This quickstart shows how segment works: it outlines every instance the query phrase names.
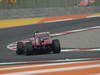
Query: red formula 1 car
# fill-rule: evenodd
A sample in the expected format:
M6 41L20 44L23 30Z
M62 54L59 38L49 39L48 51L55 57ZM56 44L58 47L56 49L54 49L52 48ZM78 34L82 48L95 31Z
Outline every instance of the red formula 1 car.
M60 43L58 39L50 40L50 33L48 32L41 32L39 33L34 33L34 39L30 40L28 40L30 41L25 43L23 42L17 42L17 47L16 54L20 55L25 54L26 55L39 54L52 53L50 52L56 53L60 53L61 52Z

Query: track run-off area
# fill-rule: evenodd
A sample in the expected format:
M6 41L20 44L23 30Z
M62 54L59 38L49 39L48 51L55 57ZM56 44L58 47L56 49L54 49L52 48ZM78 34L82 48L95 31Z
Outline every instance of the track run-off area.
M81 75L85 75L83 74L88 75L99 75L100 73L100 63L99 59L92 59L86 58L88 59L74 59L68 60L70 59L60 60L44 61L37 61L38 64L32 64L37 62L35 61L32 62L31 60L30 65L29 62L20 62L19 66L18 63L17 62L15 63L14 62L12 63L13 65L9 65L0 66L1 67L0 70L0 74L3 75L59 75L64 74L64 75L68 74L72 75L74 74ZM46 64L39 64L39 62L42 63L44 62ZM13 64L17 64L18 65L15 65ZM24 64L27 63L28 63L28 64Z
M17 27L6 28L0 29L0 45L1 43L0 52L1 50L0 57L0 75L62 75L60 74L67 75L74 75L72 74L79 75L100 75L100 48L99 44L100 44L99 40L100 24L100 15L95 14L93 14L87 18L82 17L82 18L75 19L74 17L73 21L71 18L67 19L64 18L60 20L58 19L54 20L54 18L52 19L49 18L44 21L45 20L41 20L45 23L40 22L40 20L38 24L34 24ZM48 31L52 33L51 36L54 38L52 39L56 38L60 39L62 50L62 52L58 54L52 54L34 55L29 56L21 55L16 55L15 51L11 51L14 50L16 50L16 42L20 40L26 41L31 38L33 33L38 30L41 31ZM49 21L46 21L47 20Z

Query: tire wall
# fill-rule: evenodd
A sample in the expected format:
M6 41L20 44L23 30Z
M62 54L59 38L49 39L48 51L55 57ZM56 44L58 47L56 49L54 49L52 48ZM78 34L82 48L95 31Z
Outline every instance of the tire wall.
M80 5L80 0L13 0L16 2L6 2L6 0L4 1L5 0L0 0L0 19L4 19L19 18L34 17L49 16L60 16L67 15L76 14L80 14L95 13L100 12L100 0L95 0L97 1L93 3L85 6L80 6L79 3Z

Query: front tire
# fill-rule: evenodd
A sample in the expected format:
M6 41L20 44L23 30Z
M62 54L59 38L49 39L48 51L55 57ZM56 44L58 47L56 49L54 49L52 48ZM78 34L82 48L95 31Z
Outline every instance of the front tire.
M16 54L18 55L22 55L24 52L24 48L25 50L24 45L22 42L17 42L17 47Z
M60 43L58 39L56 39L52 41L53 51L53 53L60 53L61 51Z
M31 42L27 42L25 46L25 53L24 51L25 55L31 55L33 52L33 47Z

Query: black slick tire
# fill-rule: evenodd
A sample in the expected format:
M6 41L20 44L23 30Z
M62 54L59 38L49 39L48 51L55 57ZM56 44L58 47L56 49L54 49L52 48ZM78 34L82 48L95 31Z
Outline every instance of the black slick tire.
M17 42L17 46L16 53L18 55L22 55L24 52L24 48L25 50L24 45L22 42Z
M31 55L32 55L33 51L33 47L31 42L27 42L25 45L25 53L24 51L25 55L28 55L26 56Z
M58 39L54 39L52 42L53 49L53 53L60 53L61 52L60 43Z

